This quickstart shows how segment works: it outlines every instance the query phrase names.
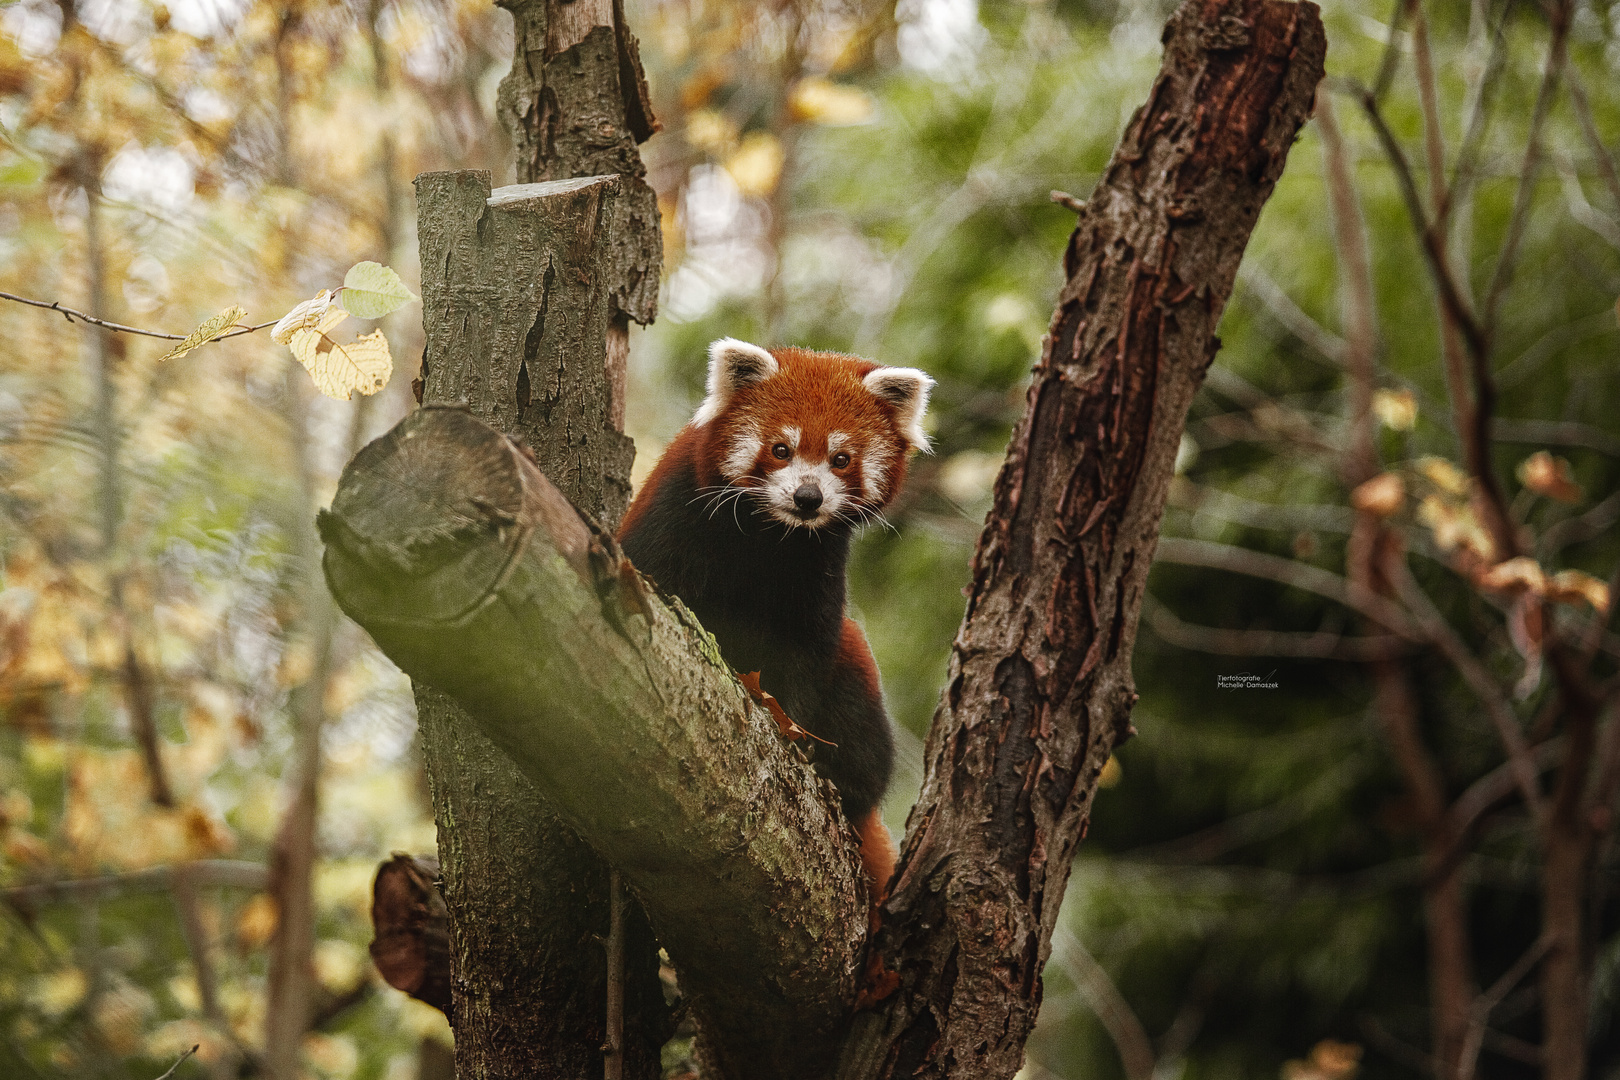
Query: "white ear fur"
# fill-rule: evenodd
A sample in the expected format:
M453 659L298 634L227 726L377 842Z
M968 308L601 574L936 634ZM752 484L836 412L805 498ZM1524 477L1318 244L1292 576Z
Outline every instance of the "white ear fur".
M774 357L763 348L732 338L723 338L712 343L709 349L710 361L707 379L706 398L691 421L695 426L703 426L719 414L737 390L763 381L778 372L779 366Z
M930 452L929 441L922 427L922 421L935 380L920 370L900 367L881 367L864 376L863 383L871 393L896 407L896 419L903 435L911 445L925 452Z

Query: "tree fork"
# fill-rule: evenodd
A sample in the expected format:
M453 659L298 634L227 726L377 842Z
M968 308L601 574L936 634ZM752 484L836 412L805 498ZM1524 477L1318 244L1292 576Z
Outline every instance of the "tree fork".
M1165 26L1162 70L1079 218L1063 260L1067 275L975 556L969 606L954 646L945 691L928 739L926 772L876 946L885 966L899 975L899 990L858 1020L839 1069L839 1077L1011 1077L1018 1071L1041 998L1041 977L1075 849L1083 835L1098 777L1112 749L1127 736L1135 692L1129 668L1136 623L1186 412L1220 343L1214 334L1249 236L1304 121L1323 71L1325 37L1316 5L1272 0L1187 0Z
M340 604L411 677L451 697L573 828L623 874L678 968L722 1080L756 1077L811 1078L829 1075L855 989L867 909L853 835L828 784L782 741L777 726L724 665L713 641L679 603L662 598L619 556L615 542L569 504L525 451L463 409L422 408L355 457L321 523L328 581ZM519 916L532 898L518 895L509 902Z

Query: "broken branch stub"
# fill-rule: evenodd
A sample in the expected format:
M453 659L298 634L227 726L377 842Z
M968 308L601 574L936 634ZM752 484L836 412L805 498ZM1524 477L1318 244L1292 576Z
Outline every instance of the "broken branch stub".
M452 697L579 833L625 875L679 970L722 1078L826 1076L854 993L867 910L852 835L825 783L780 740L775 722L752 701L688 611L661 597L619 556L615 542L578 513L521 448L460 408L425 408L361 451L345 471L331 509L321 516L327 580L340 605L406 673Z

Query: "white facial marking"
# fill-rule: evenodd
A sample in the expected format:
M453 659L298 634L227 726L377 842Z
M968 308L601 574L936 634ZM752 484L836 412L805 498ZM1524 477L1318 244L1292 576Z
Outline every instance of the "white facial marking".
M759 456L763 444L756 425L745 425L738 430L731 441L722 465L725 477L729 480L733 480L750 472Z
M892 453L887 447L880 443L869 446L862 460L862 493L867 502L878 505L883 502L885 494L884 486L888 476Z
M799 447L802 435L801 428L794 426L785 426L782 430L782 440L791 448L796 451Z
M834 431L829 433L827 440L829 457L841 451L848 451L854 442L846 432Z
M796 455L787 465L768 474L760 489L760 497L771 516L790 527L821 528L848 512L850 501L846 486L825 461L811 461ZM809 518L800 514L795 497L798 489L808 483L815 486L821 492L822 502Z

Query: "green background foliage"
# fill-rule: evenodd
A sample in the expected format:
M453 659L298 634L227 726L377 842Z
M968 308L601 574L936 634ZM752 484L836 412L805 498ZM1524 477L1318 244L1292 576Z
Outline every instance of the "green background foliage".
M198 857L264 864L295 792L296 692L314 686L324 720L316 876L318 1001L332 1007L304 1048L312 1077L437 1076L443 1021L375 981L366 959L370 872L391 851L433 849L407 684L350 625L320 647L300 538L352 448L402 416L421 338L412 307L381 321L397 362L394 384L363 404L312 399L306 377L262 331L156 364L168 342L112 337L104 380L87 330L39 309L0 303L0 703L0 886L138 872ZM1072 215L1049 192L1086 196L1156 72L1167 4L1124 0L739 3L629 3L664 132L642 147L665 216L666 272L659 322L634 336L629 424L644 472L701 399L705 344L723 335L855 352L934 375L933 454L914 463L908 491L856 546L850 599L874 646L906 754L886 814L902 830L991 487L1055 298ZM1347 609L1299 589L1219 570L1161 563L1136 647L1137 737L1117 755L1075 868L1027 1076L1121 1076L1115 1042L1098 1018L1100 969L1154 1043L1160 1077L1345 1077L1358 1046L1365 1076L1410 1075L1430 1040L1419 837L1363 663L1208 653L1172 644L1158 628L1360 632ZM22 0L0 13L0 290L88 309L99 263L105 318L182 333L234 302L272 320L367 258L399 268L417 292L409 178L428 169L480 167L512 179L492 100L511 51L509 16L484 3L276 1L69 4ZM1353 513L1342 463L1351 438L1342 290L1319 128L1308 125L1260 222L1220 330L1224 348L1193 408L1164 532L1268 553L1343 574ZM1620 557L1619 209L1566 93L1547 119L1520 257L1494 330L1501 426L1493 463L1541 565L1609 579ZM264 892L215 886L195 897L205 947L188 942L169 892L106 892L96 902L13 907L0 918L0 1074L152 1077L194 1042L205 1047L179 1076L225 1076L261 1036L273 914ZM1470 198L1453 213L1452 257L1472 296L1484 297L1509 227L1549 34L1539 8L1484 1L1427 5L1449 164L1481 100L1488 111ZM1449 407L1434 292L1391 165L1350 95L1335 98L1372 258L1379 386L1416 402L1415 427L1379 429L1380 461L1420 496L1419 458L1463 459ZM1538 849L1522 808L1508 798L1484 818L1463 855L1476 980L1488 986L1538 937ZM1395 70L1380 106L1427 189L1409 28L1358 2L1326 2L1331 87L1374 83L1393 34ZM1416 578L1506 688L1525 672L1499 600L1474 587L1414 508L1396 516ZM1453 797L1503 762L1495 734L1450 665L1416 656L1424 730ZM1615 854L1605 838L1591 868L1593 1074L1620 1068ZM1620 3L1576 4L1568 50L1611 158L1620 139ZM1527 1076L1539 1026L1533 979L1502 999L1480 1069ZM146 673L175 807L152 805L127 657ZM1540 448L1566 459L1583 494L1572 506L1521 487L1513 468ZM1221 690L1219 676L1271 673L1276 690ZM1529 725L1553 692L1543 677L1518 706ZM1612 679L1618 638L1600 631L1598 673ZM212 1017L199 998L199 960L219 985ZM1593 613L1569 604L1556 617L1583 628ZM1500 21L1500 68L1485 78Z

